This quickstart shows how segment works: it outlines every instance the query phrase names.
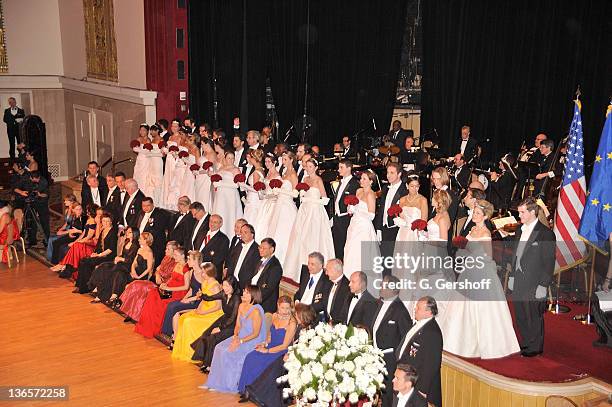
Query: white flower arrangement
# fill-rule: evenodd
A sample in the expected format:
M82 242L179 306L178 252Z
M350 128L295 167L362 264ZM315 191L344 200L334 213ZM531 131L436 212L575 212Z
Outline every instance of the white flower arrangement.
M347 401L352 404L358 403L360 397L367 396L371 402L380 389L384 388L384 377L387 373L382 352L372 345L365 330L340 324L335 326L321 323L314 328L301 333L297 342L288 349L287 359L284 365L289 373L277 379L279 383L287 383L288 387L284 389L284 397L295 397L297 405L309 405L317 407L345 404Z

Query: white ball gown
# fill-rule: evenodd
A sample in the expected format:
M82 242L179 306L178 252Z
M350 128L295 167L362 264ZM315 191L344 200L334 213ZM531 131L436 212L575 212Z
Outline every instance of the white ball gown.
M166 204L168 208L174 210L178 210L177 205L178 199L181 195L181 189L186 170L188 170L188 167L184 158L179 158L177 154L177 158L174 162L174 168L172 172L172 179L171 177L169 188L166 195ZM179 145L179 155L182 151L187 152L187 148Z
M501 283L497 274L496 264L485 247L490 245L491 237L475 238L467 235L468 243L465 249L458 250L456 258L467 256L484 259L484 267L480 267L474 264L465 268L456 281L480 281L485 278L491 281L491 287L485 290L452 291L444 309L437 319L443 334L444 350L463 357L490 359L504 357L519 352L520 348L514 329L511 316Z
M147 174L149 170L149 151L143 148L142 143L140 146L132 148L137 155L134 166L133 171L133 179L138 183L139 189L143 190L146 188L147 178Z
M358 204L353 206L349 205L348 211L352 214L347 233L346 243L344 249L344 273L348 279L353 272L358 271L371 272L373 268L371 262L373 257L380 257L380 250L375 230L372 222L375 214L368 211L368 207L366 202L359 200ZM362 264L362 259L368 259L369 264Z
M298 195L289 180L283 180L281 188L273 190L273 193L277 194L277 198L276 203L273 208L273 212L271 216L272 221L268 230L267 234L274 239L276 246L275 255L282 265L284 263L287 251L289 247L289 240L297 214L297 208L293 199Z
M269 184L272 179L276 179L281 180L280 176L269 179L263 181L266 186L263 195L263 201L255 222L252 224L255 229L255 239L259 245L264 237L272 237L270 230L274 230L276 223L273 217L278 195L275 191L275 189L270 188Z
M204 208L208 211L212 209L212 183L209 176L207 171L201 170L196 174L195 179L195 200L203 204ZM204 155L197 159L197 163L201 168L204 163L208 161Z
M193 171L189 168L196 163L196 157L190 153L189 156L182 159L185 164L183 171L184 171L181 183L179 189L179 196L188 196L193 203L195 200L195 177Z
M289 240L290 244L290 250L288 250L283 267L283 275L299 282L302 264L307 264L309 254L315 251L320 252L326 261L335 257L334 245L328 216L324 206L329 202L329 198L322 198L318 188L310 188L309 190L301 193L301 202Z
M175 189L173 188L174 180L174 175L177 164L177 153L168 152L166 156L162 193L161 204L164 208L172 210L177 210L177 199ZM166 150L173 146L179 146L176 142L168 140Z
M157 143L153 143L153 150L149 152L149 165L144 188L140 188L146 196L153 198L154 203L157 207L162 201L162 192L164 179L163 176L163 154Z
M258 169L249 176L246 184L241 184L241 189L246 192L246 200L244 210L244 219L246 219L249 224L254 225L257 220L259 212L262 206L262 202L263 192L260 193L253 188L254 182L254 175L258 173L260 181L264 179L263 175Z
M412 230L412 223L416 220L421 218L421 212L419 208L406 206L402 208L402 214L399 216L393 219L394 224L399 227L396 239L394 250L394 254L413 256L419 256L422 251L422 244L419 240L419 234L417 230ZM415 275L407 272L404 268L397 267L393 269L392 274L400 278L406 278L411 279Z
M234 236L234 227L235 221L243 216L243 212L237 185L233 180L234 176L231 171L221 170L217 173L222 177L221 181L212 183L216 191L213 204L212 213L220 215L223 220L223 224L220 230L227 236Z

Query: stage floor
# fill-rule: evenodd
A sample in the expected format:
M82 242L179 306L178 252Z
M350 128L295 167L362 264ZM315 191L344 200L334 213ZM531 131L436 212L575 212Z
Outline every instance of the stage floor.
M133 332L134 325L123 323L120 316L102 304L90 304L91 296L71 294L72 284L63 279L29 256L18 265L10 269L0 264L0 308L2 312L2 344L0 348L0 386L58 386L65 385L69 387L69 405L111 406L140 405L190 406L203 405L231 406L238 405L236 396L205 391L196 388L207 379L196 367L188 363L171 360L170 352L158 340L148 340ZM32 405L39 406L53 404L45 402L21 402L13 404L21 406ZM0 400L0 405L8 404Z

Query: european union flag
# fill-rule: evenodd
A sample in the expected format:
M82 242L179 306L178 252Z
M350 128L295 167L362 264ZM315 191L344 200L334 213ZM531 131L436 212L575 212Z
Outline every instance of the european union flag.
M605 125L602 132L591 178L584 212L581 221L579 233L584 238L602 248L612 232L612 102L607 108Z

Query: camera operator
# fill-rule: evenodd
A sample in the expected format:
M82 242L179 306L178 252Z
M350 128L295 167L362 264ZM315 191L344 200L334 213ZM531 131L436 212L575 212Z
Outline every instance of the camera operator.
M15 193L21 197L15 200L23 200L26 207L26 219L28 231L28 246L35 246L37 243L37 225L35 220L30 218L27 214L27 206L30 206L34 213L38 215L45 237L46 242L50 234L48 199L49 197L48 192L49 186L47 180L41 176L40 171L32 171L29 175L29 183L24 176L20 185L14 189Z
M23 163L19 162L14 162L13 165L10 178L10 183L11 189L13 196L14 201L12 205L14 209L25 209L25 198L29 189L30 182L29 175L25 169Z

